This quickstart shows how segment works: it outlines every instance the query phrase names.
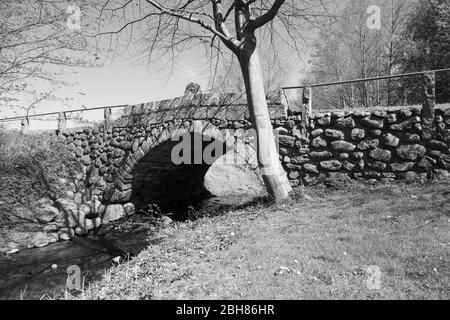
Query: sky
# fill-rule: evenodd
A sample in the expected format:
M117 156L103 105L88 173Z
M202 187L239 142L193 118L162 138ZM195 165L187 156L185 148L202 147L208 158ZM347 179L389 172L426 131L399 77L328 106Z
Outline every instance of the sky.
M159 69L157 61L150 64L130 64L131 55L126 54L109 61L100 67L90 68L63 68L61 79L69 84L55 87L41 80L32 80L28 86L39 92L44 92L52 90L55 96L63 97L70 100L65 103L51 99L44 100L37 104L31 112L31 114L70 110L108 106L135 104L178 97L183 95L186 85L191 82L196 82L205 90L209 84L208 60L202 48L194 47L184 52L175 59L172 70L169 65ZM282 55L288 57L287 61L289 73L286 77L286 86L298 85L300 80L306 73L310 45L304 44L304 60L297 59L286 47ZM55 121L31 120L30 129L34 130L45 129L52 129L56 127ZM35 98L20 94L14 95L18 100L17 104L24 107L30 105ZM1 117L23 115L24 111L20 108L3 112ZM89 120L101 120L103 115L100 111L89 113ZM20 128L20 121L7 124L13 127Z
M204 58L200 56L202 51L191 50L176 60L172 71L169 67L165 70L158 70L148 65L129 65L119 60L97 68L78 68L67 72L62 78L72 85L59 87L54 91L54 95L72 99L64 107L60 101L42 100L30 114L35 114L65 110L89 109L97 107L136 104L173 98L183 95L187 84L191 82L199 83L202 88L208 87L209 75L205 70L205 63ZM298 85L306 67L304 62L298 61L297 65L291 71L285 86ZM30 119L30 130L48 130L56 128L56 122ZM44 91L49 89L49 85L41 81L32 81L31 86L38 91ZM103 116L101 111L85 112L85 116L91 120L101 120ZM19 94L15 96L19 99L18 104L25 106L30 104L30 99ZM24 115L21 109L4 113L3 116ZM20 120L8 124L14 128L20 128ZM47 117L47 119L54 119L54 117Z

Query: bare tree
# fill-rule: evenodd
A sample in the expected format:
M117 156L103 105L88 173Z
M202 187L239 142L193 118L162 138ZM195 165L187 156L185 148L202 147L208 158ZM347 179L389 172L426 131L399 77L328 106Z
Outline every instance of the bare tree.
M69 29L66 22L70 16L70 12L68 12L69 4L58 0L35 0L31 1L23 0L13 1L7 0L0 2L0 101L7 105L15 100L9 94L17 92L23 94L27 89L27 80L36 79L48 82L52 85L56 83L62 66L68 66L91 65L92 59L86 59L86 42L79 32Z
M210 68L216 70L220 58L231 53L239 63L246 93L250 116L257 134L257 147L258 161L268 193L276 200L287 198L292 188L280 163L274 139L266 98L258 45L258 38L270 44L273 51L289 47L299 50L303 35L301 26L306 23L315 24L318 18L327 14L323 0L307 0L303 1L287 0L173 0L166 1L146 0L103 0L97 7L100 13L99 23L102 29L97 35L109 35L111 47L116 53L117 44L116 40L124 33L129 36L127 46L131 43L145 49L145 58L154 62L156 53L160 53L160 58L174 57L176 53L188 49L193 46L203 46L210 54ZM112 25L117 27L113 30L104 30Z
M363 78L394 74L399 66L404 53L402 36L406 26L406 20L415 0L349 0L344 2L338 18L330 20L328 29L321 33L316 43L310 74L310 81L315 82L338 81L357 78ZM341 108L359 106L367 107L381 104L384 99L388 105L398 103L396 96L399 86L398 81L389 80L385 82L379 81L321 88L316 96L323 100L321 105L328 107ZM382 11L380 29L369 29L367 23L367 8L371 5L378 5Z

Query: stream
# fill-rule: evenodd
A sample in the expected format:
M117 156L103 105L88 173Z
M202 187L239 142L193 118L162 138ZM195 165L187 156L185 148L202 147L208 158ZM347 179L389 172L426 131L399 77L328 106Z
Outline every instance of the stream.
M77 266L81 272L82 286L87 287L89 283L98 279L120 258L121 262L131 259L148 246L163 241L155 236L154 227L150 222L151 218L141 214L136 214L99 229L95 234L82 237L78 236L69 241L60 241L42 248L27 249L11 255L0 256L0 299L57 299L63 297L68 277L68 266ZM252 199L240 197L214 197L201 203L202 209L207 212L217 212L218 209L229 208L244 204Z

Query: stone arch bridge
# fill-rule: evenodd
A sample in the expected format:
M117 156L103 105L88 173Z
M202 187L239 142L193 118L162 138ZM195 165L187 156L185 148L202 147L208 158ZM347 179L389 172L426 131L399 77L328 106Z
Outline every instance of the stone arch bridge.
M230 150L228 130L251 129L245 96L239 94L207 95L193 94L174 99L126 107L121 118L111 122L107 111L105 123L95 127L62 132L58 135L83 165L86 175L84 179L85 190L83 198L77 202L87 202L96 196L103 204L155 202L161 204L196 198L204 195L203 180L209 167L220 155L213 155L210 162L195 159L195 141L200 140L200 156L213 144L224 146L223 150ZM282 93L270 94L267 99L273 127L277 133L280 159L293 187L327 177L337 177L389 181L400 179L424 181L436 177L450 178L450 105L434 105L434 96L425 85L423 106L380 107L371 109L356 109L309 113L291 102L289 106ZM187 164L178 164L173 161L172 152L182 135L189 136L191 150L184 150L191 161Z
M179 98L130 106L126 107L121 117L114 121L110 120L110 110L105 110L105 122L94 127L72 130L62 130L58 135L60 140L64 141L83 166L86 190L82 202L90 201L94 196L105 204L123 203L132 202L136 205L150 203L162 204L202 197L207 193L203 186L205 175L212 163L222 155L217 150L230 151L236 146L234 134L251 128L245 96L240 94L204 94L194 95L190 94ZM282 127L286 119L287 109L286 101L280 91L267 97L270 113L274 126ZM189 160L184 163L174 162L172 152L175 146L181 146L180 142L186 140L192 150L179 150L177 155ZM213 157L209 161L200 156L212 146L220 147L209 153ZM257 168L256 159L252 158L250 165ZM295 137L287 138L294 143Z

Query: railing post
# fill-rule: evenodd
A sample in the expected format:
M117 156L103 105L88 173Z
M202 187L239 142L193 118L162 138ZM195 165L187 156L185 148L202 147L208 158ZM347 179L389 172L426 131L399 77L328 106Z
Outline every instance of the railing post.
M304 112L305 110L305 115L304 120L306 124L312 112L312 89L311 87L307 87L303 89L302 100L302 105Z
M21 125L21 134L27 134L29 131L29 119L28 117L23 119L22 118Z
M60 112L58 116L58 130L60 133L67 128L67 117L65 112Z
M284 115L286 118L287 120L291 114L291 112L288 98L287 97L285 90L282 87L280 90L280 95L282 103L282 104L284 107Z
M105 122L104 129L104 136L106 137L108 130L111 126L111 117L112 111L111 113L111 108L105 108L104 111L104 118Z
M355 107L354 92L354 85L355 84L351 83L351 99L350 104L351 102L351 108L354 108Z
M422 76L422 95L423 99L422 116L423 133L423 137L429 139L432 137L435 126L435 104L436 100L435 89L435 72L424 72Z

